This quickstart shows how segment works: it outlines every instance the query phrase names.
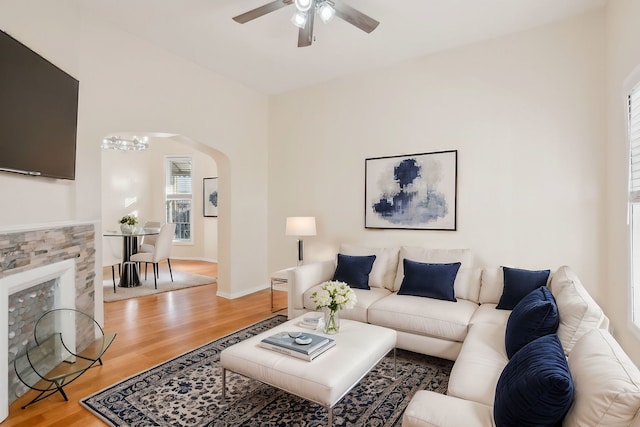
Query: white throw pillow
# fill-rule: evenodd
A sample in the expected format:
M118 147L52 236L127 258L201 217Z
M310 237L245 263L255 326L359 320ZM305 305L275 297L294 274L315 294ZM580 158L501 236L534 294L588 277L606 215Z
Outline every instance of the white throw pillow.
M608 321L602 310L585 289L576 274L568 266L561 266L554 274L550 283L550 288L558 306L560 321L557 333L565 350L565 354L569 355L577 341L586 333L593 329L607 327Z
M393 291L394 280L397 268L399 249L398 247L382 248L375 248L346 244L342 244L340 248L340 253L345 255L354 256L364 256L375 255L376 257L371 271L369 275L369 287L386 288Z
M498 304L504 288L504 280L502 267L489 267L483 269L482 273L479 300L481 304L487 303Z
M565 417L563 423L563 427L602 426L612 427L632 425L640 410L640 372L612 336L605 329L592 329L577 342L568 358L568 362L574 383L575 391L574 402Z
M454 290L456 297L468 300L479 304L479 297L482 268L460 268L455 279L454 286Z

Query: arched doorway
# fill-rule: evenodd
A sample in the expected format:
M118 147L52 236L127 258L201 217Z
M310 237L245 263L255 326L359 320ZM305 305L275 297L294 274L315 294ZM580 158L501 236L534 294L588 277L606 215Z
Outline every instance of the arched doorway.
M102 226L104 230L116 228L120 218L126 214L136 214L142 222L149 220L164 222L166 217L165 212L165 166L167 158L184 156L193 160L191 201L191 224L192 240L187 243L174 245L172 256L179 258L208 260L218 263L219 283L228 283L228 261L225 256L229 242L229 237L220 224L228 220L229 159L225 154L208 145L191 139L182 135L153 132L136 132L137 137L147 136L149 143L148 150L120 152L102 151ZM203 178L217 177L220 204L217 217L204 217L203 212ZM106 136L116 135L125 138L134 136L133 132L118 132ZM109 242L103 241L103 253L110 249L104 246Z

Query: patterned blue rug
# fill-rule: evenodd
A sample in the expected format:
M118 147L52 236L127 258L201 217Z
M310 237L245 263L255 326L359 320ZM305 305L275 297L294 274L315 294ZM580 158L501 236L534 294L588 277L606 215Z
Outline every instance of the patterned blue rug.
M267 330L286 321L286 316L276 316L211 342L134 376L85 398L80 403L111 426L276 426L317 427L327 424L327 410L323 407L256 381L231 372L227 374L228 400L221 399L221 370L219 366L219 354L225 348L247 338ZM392 381L388 376L393 369L393 357L386 357L334 407L334 426L401 426L403 410L416 391L423 389L444 393L447 387L449 375L453 362L397 349L397 381ZM235 399L228 396L244 396Z

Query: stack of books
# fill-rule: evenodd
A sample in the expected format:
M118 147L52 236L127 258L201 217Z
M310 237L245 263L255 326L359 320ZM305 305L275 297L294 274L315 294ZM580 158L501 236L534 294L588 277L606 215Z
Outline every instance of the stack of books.
M297 324L302 327L315 330L319 329L320 322L323 322L323 313L312 313L303 317L301 321Z
M294 338L287 332L282 332L263 339L260 343L262 347L284 354L304 360L311 361L322 354L329 349L335 346L335 340L325 337L308 333L303 333ZM297 335L292 333L291 335Z

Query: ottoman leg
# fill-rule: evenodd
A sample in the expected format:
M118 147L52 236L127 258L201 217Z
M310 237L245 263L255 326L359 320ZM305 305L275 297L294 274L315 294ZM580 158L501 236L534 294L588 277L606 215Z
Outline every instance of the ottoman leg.
M225 399L226 399L226 369L224 368L222 368L222 398Z
M393 351L393 372L392 376L388 375L388 373L385 373L381 374L381 377L395 381L397 378L397 363L396 352L396 348L394 347L392 351ZM387 355L388 357L391 352L391 349Z
M327 407L328 411L328 420L327 427L332 427L333 414L332 407Z
M394 382L397 378L397 362L396 353L396 349L395 346L393 350L394 366L394 371L392 380L393 378Z

